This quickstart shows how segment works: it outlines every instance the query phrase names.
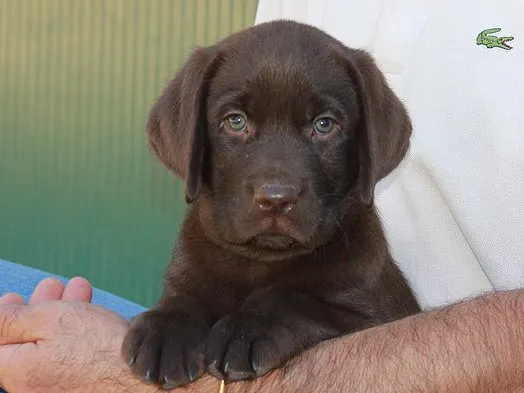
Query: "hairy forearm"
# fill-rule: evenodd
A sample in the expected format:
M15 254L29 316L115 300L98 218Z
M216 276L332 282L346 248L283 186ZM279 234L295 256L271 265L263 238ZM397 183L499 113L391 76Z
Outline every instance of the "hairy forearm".
M296 359L283 369L250 383L235 383L228 386L228 393L252 392L265 393L293 393L396 392L453 392L472 393L495 392L500 393L524 390L524 291L520 290L491 294L441 309L432 311L327 342L312 349Z
M400 392L479 393L516 393L524 390L524 290L518 290L491 294L440 309L431 311L326 342L311 349L295 359L282 369L250 382L239 382L228 384L226 393L396 393ZM218 393L219 382L213 377L205 376L182 391L189 393ZM161 391L150 385L143 385L128 373L128 378L124 378L127 392L134 391L142 393Z

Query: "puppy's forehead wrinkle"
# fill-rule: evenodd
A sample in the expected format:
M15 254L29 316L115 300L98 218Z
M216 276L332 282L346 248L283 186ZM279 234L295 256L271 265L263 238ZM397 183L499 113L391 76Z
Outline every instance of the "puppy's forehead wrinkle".
M284 64L284 65L267 62L261 65L258 71L252 79L247 84L248 89L264 91L275 94L277 92L287 93L291 95L301 92L312 91L312 85L311 80L305 69L295 64Z
M254 115L258 125L279 122L297 127L304 127L316 117L324 112L331 112L341 118L347 110L346 106L333 95L329 98L316 90L308 77L298 67L291 71L272 68L263 69L248 85L245 97L245 103L247 111ZM280 124L270 124L275 127Z
M284 84L282 85L296 84L311 88L311 78L306 69L301 62L293 58L295 57L290 55L283 58L267 58L261 61L257 69L257 79L261 78L266 81L270 81L276 84Z

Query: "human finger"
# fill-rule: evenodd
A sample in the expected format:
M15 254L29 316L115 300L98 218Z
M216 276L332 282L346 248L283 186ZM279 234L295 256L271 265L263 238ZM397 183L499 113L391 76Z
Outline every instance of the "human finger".
M12 371L12 367L16 367L13 361L15 354L22 344L14 344L12 345L6 345L0 346L0 388L8 389L8 381L9 375Z
M44 279L38 283L33 292L29 300L29 304L35 304L47 301L61 300L64 291L65 285L59 280L53 277L49 277Z
M91 302L92 298L92 286L88 280L82 277L74 277L68 282L62 295L62 300L71 301Z
M35 354L38 344L32 343L26 343L24 344L13 344L0 346L0 388L2 388L9 392L27 392L28 389L23 388L19 385L23 386L26 378L22 377L25 365L26 368L32 360L35 359Z
M22 296L16 293L12 292L11 293L7 293L0 297L0 304L24 305L24 300Z

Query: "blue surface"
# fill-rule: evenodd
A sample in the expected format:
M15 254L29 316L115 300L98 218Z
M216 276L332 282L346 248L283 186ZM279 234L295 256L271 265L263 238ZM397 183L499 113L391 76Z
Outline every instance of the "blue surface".
M68 279L63 277L25 266L5 261L0 259L0 296L8 292L16 292L23 296L27 302L36 285L43 279L47 277L55 277L61 280L62 282L67 283ZM135 315L145 310L143 306L134 303L104 291L95 288L93 291L93 303L114 311L123 317L129 319Z
M16 292L23 296L26 301L27 301L36 285L43 279L47 277L55 277L65 283L69 280L66 278L28 267L1 260L0 258L0 296L8 292ZM93 294L93 304L100 305L117 313L126 319L130 319L135 315L145 310L143 306L138 305L127 300L98 289L94 289ZM0 393L5 393L1 388Z

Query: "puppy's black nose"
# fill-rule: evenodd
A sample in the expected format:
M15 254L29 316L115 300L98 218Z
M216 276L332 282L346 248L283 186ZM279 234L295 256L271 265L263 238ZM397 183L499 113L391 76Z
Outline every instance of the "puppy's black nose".
M288 213L293 210L297 202L298 197L298 193L295 187L290 185L272 184L267 184L260 187L254 194L254 202L255 206L259 211L271 214L279 214L283 215Z

